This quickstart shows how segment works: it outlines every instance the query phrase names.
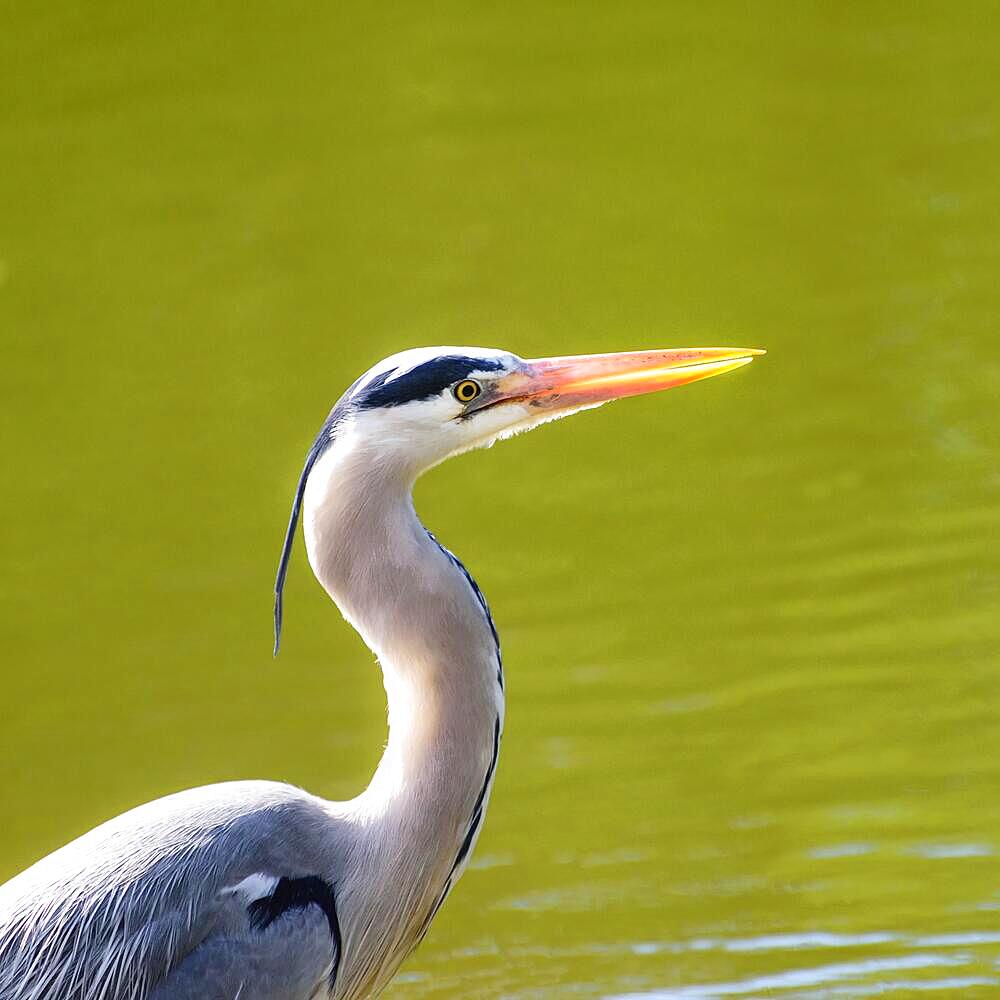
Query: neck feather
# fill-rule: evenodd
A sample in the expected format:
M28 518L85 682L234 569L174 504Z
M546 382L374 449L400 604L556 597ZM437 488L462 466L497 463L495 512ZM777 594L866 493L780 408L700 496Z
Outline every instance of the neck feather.
M304 528L310 562L318 579L347 619L376 654L381 665L388 704L389 738L385 753L367 790L340 809L356 831L359 864L363 865L368 899L355 901L367 909L380 905L379 898L394 900L391 912L374 914L364 923L373 940L357 943L357 954L368 954L372 982L390 975L421 936L467 861L482 822L493 777L503 722L503 683L497 637L483 597L466 569L425 530L412 507L412 479L377 466L366 456L335 446L315 464L305 491ZM397 956L399 961L377 968L380 950ZM383 883L393 891L371 891Z

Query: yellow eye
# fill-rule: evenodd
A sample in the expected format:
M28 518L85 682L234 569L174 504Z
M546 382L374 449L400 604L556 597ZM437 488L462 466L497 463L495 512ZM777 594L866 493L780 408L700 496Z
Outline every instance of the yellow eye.
M482 390L479 384L475 381L470 379L459 381L453 388L453 395L461 403L466 404L470 402L480 395Z

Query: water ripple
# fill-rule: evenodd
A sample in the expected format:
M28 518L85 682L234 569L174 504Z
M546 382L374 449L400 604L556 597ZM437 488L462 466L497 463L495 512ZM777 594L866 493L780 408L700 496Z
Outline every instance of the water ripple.
M614 995L606 1000L693 1000L732 996L829 984L845 980L863 978L870 975L930 968L963 966L970 961L966 956L923 954L896 956L830 964L781 972L734 981L696 985ZM882 991L889 984L879 983L877 988Z
M737 953L829 948L847 948L889 944L915 949L958 947L975 945L1000 944L1000 932L986 931L971 931L932 935L908 934L890 931L876 931L861 933L839 933L819 931L781 933L740 938L694 938L687 941L663 942L637 942L630 947L634 954L680 953L689 952L718 951Z

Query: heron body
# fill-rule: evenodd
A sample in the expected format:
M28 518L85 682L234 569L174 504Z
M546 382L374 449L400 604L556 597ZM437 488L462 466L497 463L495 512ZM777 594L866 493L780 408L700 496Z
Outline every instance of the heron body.
M378 995L423 936L469 859L483 822L498 759L504 720L504 679L497 634L483 595L463 565L420 524L410 494L419 474L448 457L616 397L667 388L740 367L760 351L697 349L526 361L506 352L476 348L435 348L405 352L380 363L355 383L335 406L308 455L294 503L276 588L276 648L281 625L281 593L292 538L301 512L309 561L320 583L379 658L387 696L390 739L368 788L349 802L329 802L279 782L231 782L184 791L138 807L94 829L0 886L0 1000L344 1000Z

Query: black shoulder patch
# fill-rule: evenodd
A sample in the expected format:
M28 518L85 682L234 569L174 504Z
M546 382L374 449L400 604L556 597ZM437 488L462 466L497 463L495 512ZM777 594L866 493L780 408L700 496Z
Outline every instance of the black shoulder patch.
M253 901L248 908L250 923L254 929L263 930L286 912L315 904L321 908L327 919L335 948L334 966L331 977L331 982L335 978L340 960L342 944L333 886L318 876L307 876L298 878L282 877L270 895Z
M469 357L454 355L443 355L423 363L386 383L390 373L386 373L361 390L356 398L356 405L363 409L395 406L418 400L427 399L439 394L449 386L474 372L502 370L506 365L498 359Z

